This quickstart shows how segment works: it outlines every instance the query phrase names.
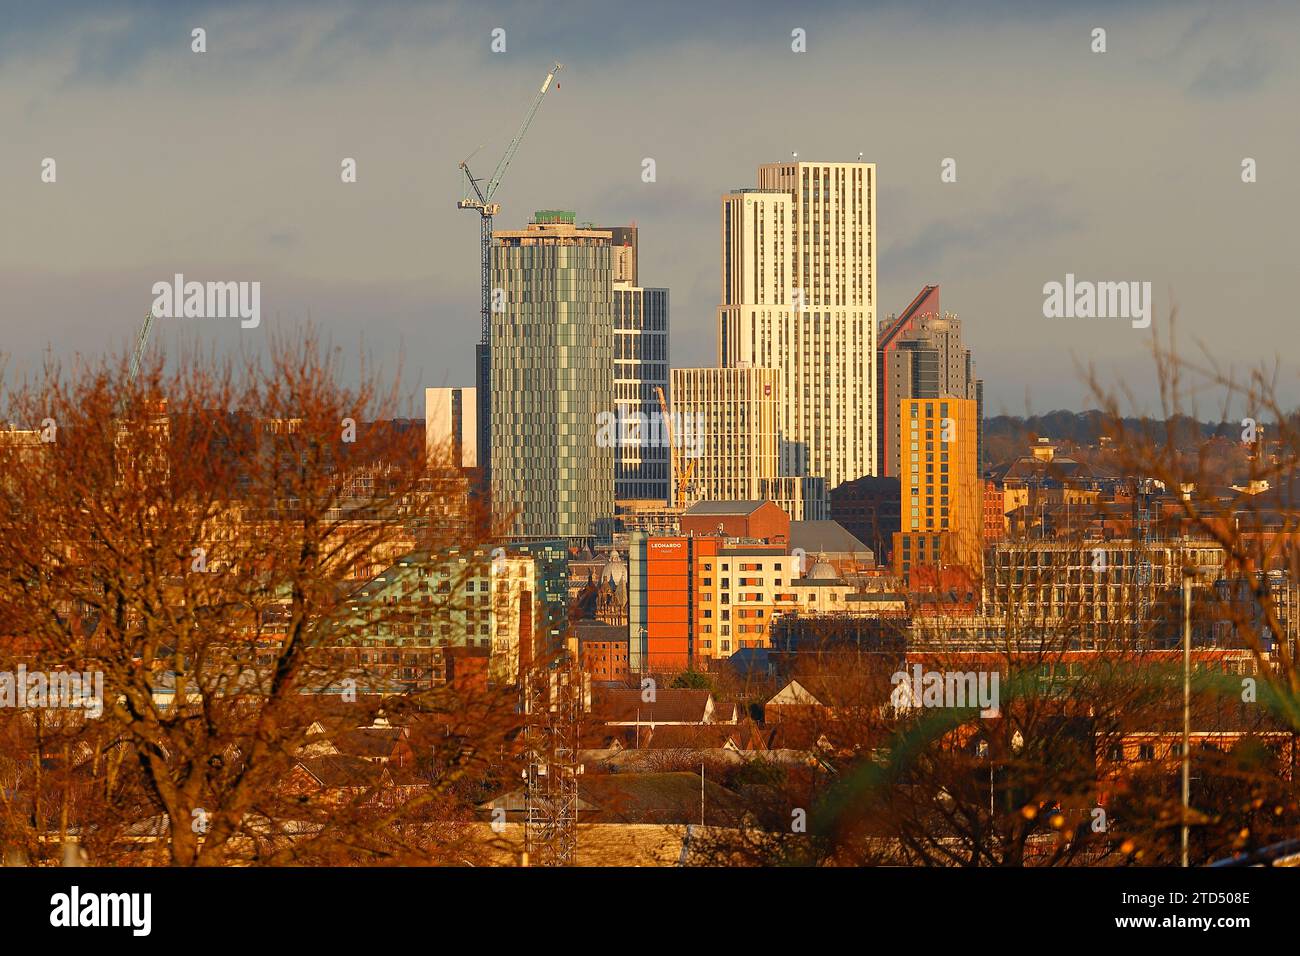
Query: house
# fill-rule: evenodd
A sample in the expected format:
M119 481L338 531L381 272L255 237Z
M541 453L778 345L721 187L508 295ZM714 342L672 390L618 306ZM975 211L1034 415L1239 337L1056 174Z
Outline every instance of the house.
M797 717L807 717L816 713L831 714L838 709L845 708L858 703L868 703L865 686L860 682L839 676L827 675L812 675L792 678L764 704L764 722L769 725ZM884 703L883 699L870 702L877 705Z
M369 791L382 792L391 785L391 777L386 767L376 762L345 754L325 754L300 758L284 780L284 789L291 795L318 795L328 802L342 804L354 801L365 796Z
M370 725L357 728L329 728L319 720L309 726L306 736L309 742L299 749L299 758L307 758L344 755L396 767L404 767L414 763L414 752L409 742L409 728L390 725L384 717L376 717Z
M610 726L631 726L669 724L690 725L694 724L735 723L739 718L739 707L733 703L718 704L709 690L680 688L654 688L653 692L648 689L612 687L595 687L593 691L592 715Z

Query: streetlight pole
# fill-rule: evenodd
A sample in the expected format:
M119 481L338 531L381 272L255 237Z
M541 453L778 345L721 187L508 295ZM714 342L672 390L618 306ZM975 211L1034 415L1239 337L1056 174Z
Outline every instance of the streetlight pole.
M991 821L990 825L992 826L992 820L995 815L994 788L994 779L993 760L990 746L987 740L980 740L977 745L976 752L977 757L982 758L987 758L989 767L989 773L990 783L989 787L990 801L990 815Z
M1190 800L1190 661L1191 639L1191 588L1192 576L1188 567L1184 563L1183 574L1183 693L1182 766L1182 786L1181 867L1189 867L1189 830L1188 819Z

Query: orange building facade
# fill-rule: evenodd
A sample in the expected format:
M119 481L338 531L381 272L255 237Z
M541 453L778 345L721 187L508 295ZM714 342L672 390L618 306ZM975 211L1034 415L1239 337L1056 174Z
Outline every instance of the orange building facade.
M822 611L843 602L851 587L842 581L812 580L801 577L800 559L784 544L740 541L718 536L634 537L629 552L630 669L634 673L658 673L707 667L709 661L724 660L741 650L770 647L771 620L783 612Z

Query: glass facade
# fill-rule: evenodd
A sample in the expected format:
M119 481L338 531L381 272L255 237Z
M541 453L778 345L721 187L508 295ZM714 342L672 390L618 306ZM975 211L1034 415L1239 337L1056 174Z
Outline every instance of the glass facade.
M621 420L635 413L641 422L652 423L662 416L655 389L662 388L667 398L669 390L669 290L617 285L613 288L614 380L615 397ZM640 429L630 442L621 440L615 464L615 495L618 500L659 499L667 501L670 493L670 457L660 429Z
M598 415L614 410L611 251L609 233L578 228L563 222L530 225L527 231L495 233L492 250L493 285L499 305L492 313L491 396L491 480L493 519L514 539L586 540L606 536L613 512L615 449L597 443Z

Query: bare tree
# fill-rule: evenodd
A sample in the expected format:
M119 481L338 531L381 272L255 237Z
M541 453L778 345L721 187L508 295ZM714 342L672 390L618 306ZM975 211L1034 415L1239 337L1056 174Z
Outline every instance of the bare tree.
M470 693L432 678L441 653L435 636L457 611L456 571L420 598L373 600L365 585L380 571L413 552L431 569L451 549L473 554L478 546L462 480L446 454L427 455L422 432L397 421L401 394L363 365L358 386L343 386L340 356L310 335L298 342L276 341L267 356L220 363L199 354L181 355L170 372L154 359L133 382L125 359L48 368L33 381L15 383L6 394L8 420L32 428L0 434L0 626L7 636L0 666L49 676L74 673L102 679L102 712L19 709L1 713L11 781L3 811L4 840L26 859L46 859L75 838L96 862L164 862L178 864L461 860L473 809L462 783L512 760L515 711L510 687L486 685ZM434 760L422 753L421 776L371 760L321 757L317 777L304 770L304 755L383 713L413 726L437 724L446 743ZM379 635L414 634L422 639L383 641Z

